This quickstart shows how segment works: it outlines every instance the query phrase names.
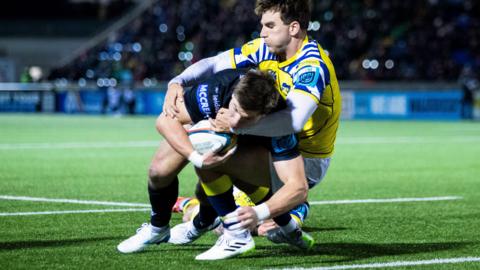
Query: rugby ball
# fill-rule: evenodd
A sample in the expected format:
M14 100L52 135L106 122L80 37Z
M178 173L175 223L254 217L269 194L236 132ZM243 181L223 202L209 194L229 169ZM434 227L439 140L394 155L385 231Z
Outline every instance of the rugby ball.
M208 152L212 152L220 154L224 154L237 145L237 135L230 133L221 133L213 131L210 122L207 120L202 120L197 123L191 127L188 131L188 137L194 148L198 153L203 154Z

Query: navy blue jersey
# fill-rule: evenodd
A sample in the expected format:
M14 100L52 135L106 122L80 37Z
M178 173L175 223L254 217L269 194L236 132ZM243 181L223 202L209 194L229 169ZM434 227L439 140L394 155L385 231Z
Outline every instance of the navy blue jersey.
M245 74L246 70L225 70L213 75L208 79L200 83L185 91L184 96L185 105L188 112L193 123L210 118L215 118L218 111L222 108L228 108L233 92L234 87L238 82L241 76ZM240 136L240 141L254 143L262 145L270 150L274 160L286 160L294 158L300 154L297 149L298 145L298 141L295 134L272 138L256 136ZM285 107L285 103L281 102L274 110L279 110Z
M229 102L230 102L234 87L237 84L240 77L246 72L242 70L224 70L212 76L208 79L200 83L185 91L184 95L184 99L186 107L191 119L195 123L208 118L215 118L220 108L228 108Z

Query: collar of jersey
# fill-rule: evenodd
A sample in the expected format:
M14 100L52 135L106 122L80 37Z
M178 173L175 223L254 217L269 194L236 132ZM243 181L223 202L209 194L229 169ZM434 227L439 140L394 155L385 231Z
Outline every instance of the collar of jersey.
M306 36L303 41L301 48L295 53L295 55L286 60L285 61L278 64L280 68L287 66L294 62L297 58L299 54L303 51L304 46L309 42L308 37L309 36Z

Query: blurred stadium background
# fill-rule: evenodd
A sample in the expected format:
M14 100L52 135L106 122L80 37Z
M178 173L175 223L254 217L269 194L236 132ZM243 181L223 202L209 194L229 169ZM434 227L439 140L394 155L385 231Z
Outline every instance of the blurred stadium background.
M262 269L323 266L317 269L397 268L405 269L478 269L480 242L480 201L479 166L480 140L480 2L471 0L350 0L314 0L309 35L318 40L330 54L339 77L343 99L342 118L334 158L325 182L310 192L311 214L304 227L318 241L313 251L306 254L286 246L276 246L262 238L256 238L257 250L252 255L219 263L195 262L194 257L212 245L217 238L212 233L190 246L159 245L141 254L129 256L120 255L115 248L118 243L135 232L136 227L147 220L149 209L146 182L148 166L160 139L154 127L155 117L161 112L167 81L194 62L259 36L259 19L253 14L254 0L66 0L33 1L18 0L2 2L0 17L0 269L226 269ZM196 178L190 165L181 175L180 195L191 196ZM174 213L171 226L181 222L181 216Z
M259 36L259 21L252 11L255 0L236 1L232 0L155 1L123 0L79 0L25 1L21 0L8 3L0 12L0 111L31 111L81 113L118 113L159 114L166 82L194 62L229 48L240 45ZM476 118L480 117L479 100L480 34L480 4L475 1L446 0L342 1L314 1L309 35L320 42L332 57L344 94L344 118L457 119L473 117L473 112L477 109Z

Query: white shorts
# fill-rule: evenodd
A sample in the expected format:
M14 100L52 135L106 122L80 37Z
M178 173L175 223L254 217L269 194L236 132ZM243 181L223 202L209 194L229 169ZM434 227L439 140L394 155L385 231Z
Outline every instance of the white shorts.
M330 164L331 158L304 158L305 171L309 188L310 189L317 185L322 181L326 174ZM282 185L283 187L283 182L281 181L276 173L272 163L270 163L270 170L272 177L271 182L272 180L272 189L275 193Z
M306 175L308 184L310 189L312 188L321 182L325 176L330 164L331 159L330 157L328 158L304 158L305 170Z

